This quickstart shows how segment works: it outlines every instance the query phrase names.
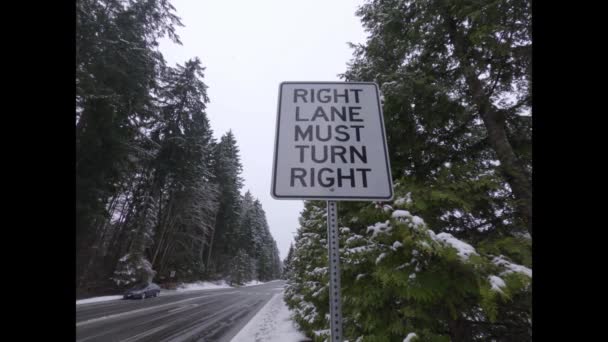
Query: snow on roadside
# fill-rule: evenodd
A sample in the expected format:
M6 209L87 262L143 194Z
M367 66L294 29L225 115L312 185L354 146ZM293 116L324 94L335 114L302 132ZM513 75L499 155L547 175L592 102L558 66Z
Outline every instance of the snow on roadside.
M223 281L215 282L201 281L193 283L186 283L180 284L176 290L167 290L163 289L162 292L164 294L173 294L176 292L203 290L215 289L234 288ZM116 300L122 299L124 297L121 295L114 295L112 296L107 296L95 297L78 300L76 301L76 305L86 304ZM253 280L243 285L244 287L251 286L266 284L268 282L261 282L257 280ZM269 283L274 281L270 281Z
M193 283L188 283L180 284L176 290L180 292L186 291L205 290L210 289L214 289L233 288L227 284L223 279L222 281L216 282L201 281Z
M310 340L298 331L290 317L290 312L283 299L283 291L274 295L269 301L247 324L230 342L250 342L254 341L258 342L297 342Z
M265 284L267 282L262 282L257 280L253 280L249 282L248 282L243 285L243 287L253 286Z
M76 301L76 305L92 303L110 301L115 300L122 299L122 295L115 295L113 296L107 296L95 297L79 300Z

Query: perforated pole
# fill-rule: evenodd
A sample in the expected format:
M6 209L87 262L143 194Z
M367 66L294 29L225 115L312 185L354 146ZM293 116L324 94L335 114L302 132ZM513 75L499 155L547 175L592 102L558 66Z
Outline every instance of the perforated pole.
M340 278L339 255L339 243L337 221L337 203L334 201L327 201L327 228L328 242L329 264L330 286L329 296L330 300L330 322L331 342L342 342L342 320L341 305Z

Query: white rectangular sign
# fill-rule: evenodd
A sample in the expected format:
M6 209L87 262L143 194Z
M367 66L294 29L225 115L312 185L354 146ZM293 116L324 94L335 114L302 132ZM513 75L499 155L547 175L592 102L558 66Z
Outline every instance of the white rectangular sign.
M378 88L375 83L339 82L283 82L280 86L271 195L276 199L362 200L390 200L393 196L393 189L385 133Z

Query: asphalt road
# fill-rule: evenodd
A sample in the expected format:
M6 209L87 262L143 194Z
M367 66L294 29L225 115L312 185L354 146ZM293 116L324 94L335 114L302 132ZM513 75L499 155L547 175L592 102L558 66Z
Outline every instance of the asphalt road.
M247 323L273 296L283 290L284 281L274 281L262 285L239 288L177 292L173 291L161 292L160 296L141 300L120 300L76 305L76 341L130 342L135 341L208 341L229 342Z

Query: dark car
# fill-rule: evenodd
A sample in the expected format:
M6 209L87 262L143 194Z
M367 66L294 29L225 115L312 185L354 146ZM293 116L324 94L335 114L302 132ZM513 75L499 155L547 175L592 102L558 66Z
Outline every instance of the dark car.
M148 297L157 297L160 293L160 288L157 284L151 283L140 284L132 288L125 293L123 299L144 299Z

